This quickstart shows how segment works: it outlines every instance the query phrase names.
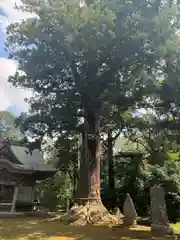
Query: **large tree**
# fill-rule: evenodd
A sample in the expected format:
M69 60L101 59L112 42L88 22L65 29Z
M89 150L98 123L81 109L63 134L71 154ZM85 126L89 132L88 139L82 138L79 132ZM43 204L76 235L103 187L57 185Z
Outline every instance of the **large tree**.
M120 0L114 1L87 1L83 6L77 1L60 1L56 0L38 4L36 0L23 0L24 5L23 10L35 13L34 17L19 23L11 24L8 29L7 45L10 49L12 58L18 61L19 68L14 76L9 79L14 85L33 89L35 94L30 100L32 116L24 120L25 129L29 129L41 138L45 133L53 136L57 134L62 136L78 132L82 133L84 155L81 161L80 172L80 179L75 196L75 200L78 204L95 203L99 206L92 210L96 214L84 221L98 221L106 211L102 206L100 194L100 142L101 124L106 118L110 122L115 120L118 112L124 112L130 107L134 107L150 94L156 85L157 75L159 70L163 71L162 61L169 40L176 38L176 14L178 10L175 5L169 1L155 1L144 0L124 1ZM90 209L87 205L83 209Z

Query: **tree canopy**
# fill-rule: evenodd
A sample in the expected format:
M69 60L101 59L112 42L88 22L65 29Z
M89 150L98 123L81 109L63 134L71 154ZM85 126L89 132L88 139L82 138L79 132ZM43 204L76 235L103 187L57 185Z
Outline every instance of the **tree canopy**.
M11 56L19 62L19 70L24 71L23 75L17 72L10 80L15 86L22 86L28 88L32 88L36 93L34 97L30 100L32 110L38 115L32 117L31 126L33 121L39 122L44 126L41 130L60 132L71 129L76 129L79 124L80 117L84 117L84 105L86 105L101 116L110 116L111 120L118 113L118 109L122 112L135 104L139 100L143 98L153 85L156 78L157 71L162 68L161 60L166 57L168 51L171 52L174 45L175 31L171 21L175 16L176 11L171 10L175 8L175 4L171 8L163 1L147 1L146 0L129 2L113 1L106 3L103 1L87 3L86 7L80 8L78 2L74 1L53 1L53 5L48 5L42 4L37 6L36 1L23 1L26 5L26 10L34 11L38 17L31 18L20 23L10 25L8 32L7 44L11 51ZM173 46L171 46L171 38L173 42Z

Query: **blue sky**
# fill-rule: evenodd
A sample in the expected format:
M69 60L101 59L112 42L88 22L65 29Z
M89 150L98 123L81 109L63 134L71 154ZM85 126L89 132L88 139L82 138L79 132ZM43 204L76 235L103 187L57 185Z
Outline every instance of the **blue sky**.
M3 10L3 8L0 8L0 15L5 16L7 16Z
M5 44L4 46L5 42L5 34L2 29L1 24L0 26L0 57L2 58L3 57L7 58L8 57L8 53L4 50ZM0 8L0 16L7 17L5 13L4 13L2 8Z
M16 3L17 5L21 4L21 0L0 0L0 110L8 110L17 115L24 111L28 111L28 106L26 102L25 104L24 98L32 95L33 94L29 91L15 88L8 83L8 77L16 72L17 67L17 63L13 60L12 59L8 59L8 53L4 50L5 46L6 34L6 27L11 23L16 22L20 20L28 17L27 13L19 12L14 9L14 4Z
M0 29L0 57L3 58L1 57L6 58L8 58L8 53L9 52L5 51L5 32L4 34L1 28Z

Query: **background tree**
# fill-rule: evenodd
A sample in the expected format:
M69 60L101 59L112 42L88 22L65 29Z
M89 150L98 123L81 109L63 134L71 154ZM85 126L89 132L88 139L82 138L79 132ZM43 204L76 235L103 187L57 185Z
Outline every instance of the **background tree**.
M64 173L59 171L53 178L44 180L45 181L40 182L38 186L37 187L38 197L41 204L42 205L49 210L53 212L55 212L59 210L64 210L66 211L69 207L69 200L71 199L72 195L72 189L73 191L71 179L70 180L69 175L65 174Z
M74 196L75 192L79 178L79 169L82 146L80 136L76 135L67 137L63 136L59 137L58 140L56 140L54 145L49 149L48 147L48 152L50 149L50 154L51 152L50 158L47 162L52 164L58 169L60 169L61 173L65 174L66 175L67 173L71 182L73 190L73 194Z
M23 137L22 136L20 132L20 129L15 125L16 117L11 113L7 111L0 111L0 124L2 139L10 139L19 140Z

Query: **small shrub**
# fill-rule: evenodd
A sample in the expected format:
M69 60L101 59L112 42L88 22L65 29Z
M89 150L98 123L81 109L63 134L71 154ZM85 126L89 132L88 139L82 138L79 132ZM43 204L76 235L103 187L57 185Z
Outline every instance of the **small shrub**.
M168 215L169 220L171 223L175 223L179 221L180 219L180 197L178 193L167 193L166 196L166 204Z

